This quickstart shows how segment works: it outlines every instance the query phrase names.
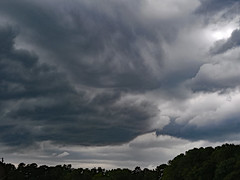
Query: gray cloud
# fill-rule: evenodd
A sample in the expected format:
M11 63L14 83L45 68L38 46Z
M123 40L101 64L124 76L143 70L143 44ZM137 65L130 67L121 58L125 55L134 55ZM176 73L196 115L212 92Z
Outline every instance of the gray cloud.
M180 138L187 139L194 141L201 140L208 140L213 142L217 141L222 142L232 140L238 140L239 128L240 123L239 118L240 115L237 107L239 106L240 102L239 89L229 89L224 92L217 91L211 92L207 91L201 92L195 92L193 96L186 101L176 102L169 105L171 107L176 111L172 112L168 112L168 107L164 111L162 108L162 112L169 115L171 122L162 129L157 130L157 134L160 135L164 134Z
M198 13L208 13L208 15L210 15L215 14L220 12L218 11L222 11L222 10L230 8L235 5L238 5L239 0L200 0L201 4L197 10ZM229 11L228 12L229 14Z
M93 98L88 97L87 92L78 90L78 91L71 85L64 73L59 72L55 67L40 63L37 56L25 50L14 49L13 45L16 34L15 29L10 27L0 29L0 39L4 39L4 44L1 45L1 57L0 61L1 67L0 72L1 76L0 81L1 86L0 91L1 120L0 133L2 142L11 146L25 146L33 143L39 141L51 140L61 144L74 144L91 145L116 144L129 141L138 135L149 131L149 120L158 114L158 110L155 105L145 100L130 99L125 101L121 100L125 95L121 92L110 90L93 96Z
M231 37L230 37L226 40L220 40L215 43L214 47L211 48L210 53L214 55L226 52L227 51L237 47L240 45L240 30L238 29L237 29L232 32Z
M235 138L231 137L239 133L240 123L238 120L238 117L231 119L229 119L223 123L219 123L219 124L213 126L211 125L199 127L196 125L191 124L187 123L181 124L177 123L173 120L171 123L166 126L161 130L157 131L158 136L159 135L169 135L175 137L191 140L191 141L206 140L214 142L223 142L229 140L238 140L238 138ZM210 119L209 117L209 121L212 121L211 117Z
M94 164L95 160L100 163L117 164L121 166L127 163L134 165L141 160L145 167L152 162L157 165L156 154L163 153L165 160L169 155L169 149L179 148L183 144L190 142L189 148L196 145L188 140L195 142L199 140L221 141L237 139L239 124L238 120L240 116L236 107L240 106L239 85L239 30L234 30L230 38L224 41L215 42L214 33L228 28L221 29L222 25L234 27L236 23L236 1L161 0L142 0L124 1L105 0L97 1L77 0L63 1L9 0L0 2L0 21L3 25L0 29L0 142L5 152L14 152L21 153L32 152L32 158L38 152L49 160L57 162L58 155L65 156L61 159L72 162L76 159L81 160L85 166L87 162ZM156 129L158 136L150 135ZM78 150L72 150L73 146ZM164 134L170 136L160 136Z
M94 87L112 87L132 89L138 90L143 89L155 88L160 86L160 72L163 65L163 60L164 54L160 43L162 38L173 37L163 33L160 37L157 30L161 27L165 29L164 24L156 24L148 23L145 19L141 19L139 11L140 7L135 1L130 3L122 4L112 1L106 6L102 6L99 2L89 3L84 1L74 2L76 1L69 2L68 6L55 5L43 8L41 3L26 1L14 3L10 2L1 4L1 12L9 16L19 25L23 32L22 35L25 39L53 55L59 67L63 67L74 80L79 83ZM168 33L168 30L163 31ZM152 59L150 61L145 59Z
M199 70L194 77L186 81L184 84L194 92L200 92L198 91L207 92L216 92L227 93L233 91L238 88L240 83L239 78L240 73L239 72L240 65L239 62L239 41L240 35L239 30L234 30L231 36L227 40L223 40L217 41L211 50L211 55L209 58L209 62L202 65Z
M189 87L190 88L195 92L203 91L204 92L227 92L233 90L239 86L240 82L238 77L240 75L238 70L240 66L239 63L235 62L218 62L220 63L212 64L206 64L202 66L196 76L189 81L187 83ZM224 70L226 72L223 74Z
M165 43L172 45L176 40L181 27L196 20L187 17L187 13L191 13L197 5L197 1L185 1L176 5L177 12L173 9L165 12L165 8L159 7L164 12L153 12L152 9L156 8L153 4L159 5L157 1L151 3L147 1L128 1L118 2L112 1L104 2L71 1L66 4L63 2L59 3L47 2L48 6L43 2L23 0L17 3L10 1L1 5L1 13L5 16L9 17L21 30L18 43L24 42L30 44L40 52L49 57L48 61L67 73L70 78L75 84L79 84L95 88L116 88L123 91L135 91L142 92L160 88L163 86L174 87L174 84L181 82L195 74L199 66L197 62L184 62L185 57L179 59L182 68L174 69L168 65L166 54L163 47ZM173 3L165 0L162 5L164 7ZM187 9L182 13L179 9L181 8ZM186 71L185 69L191 69L191 72Z

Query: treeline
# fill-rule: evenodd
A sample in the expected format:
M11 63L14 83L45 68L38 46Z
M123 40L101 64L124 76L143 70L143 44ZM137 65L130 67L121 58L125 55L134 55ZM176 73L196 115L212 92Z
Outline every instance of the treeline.
M4 168L4 175L0 175L0 179L13 180L155 180L159 179L162 173L163 169L161 169L162 166L157 167L156 170L142 169L139 167L137 167L133 170L125 169L121 169L105 170L100 167L91 169L85 168L87 169L80 168L76 169L72 168L70 164L68 165L58 165L54 167L49 167L45 165L39 166L35 163L25 165L24 163L20 163L17 168L11 164L0 163ZM0 170L1 172L1 167Z
M172 160L168 162L168 166L164 170L162 180L240 180L240 146L231 144L225 144L220 147L212 148L213 147L201 148L199 149L195 148L186 152L185 154L181 154L176 157Z
M169 161L167 165L165 164L158 166L154 170L144 169L137 167L133 170L125 169L121 169L105 170L100 167L91 169L85 169L81 168L75 169L70 166L72 165L58 165L54 167L49 167L45 165L39 167L36 163L28 164L20 163L16 168L13 164L0 163L0 179L11 180L236 180L240 179L240 145L225 144L220 147L212 148L213 147L201 148L195 148L186 152L185 154L181 154Z

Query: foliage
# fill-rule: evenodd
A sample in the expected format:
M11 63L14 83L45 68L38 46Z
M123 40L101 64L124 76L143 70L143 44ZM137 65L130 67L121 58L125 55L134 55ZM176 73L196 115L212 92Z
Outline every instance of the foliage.
M75 169L70 166L72 165L58 165L54 167L49 167L45 165L37 167L39 166L35 163L29 164L20 163L16 169L14 165L2 163L5 169L6 173L7 180L124 180L157 180L159 176L157 170L151 170L147 169L141 170L141 168L137 167L132 171L128 169L117 169L107 170L100 168L102 167L90 169L86 168L86 169L81 168Z
M168 166L164 170L162 180L233 180L240 179L240 146L231 144L225 144L220 147L216 147L215 149L211 147L203 148L198 148L200 149L195 148L186 152L185 154L181 154L179 155L169 162Z
M137 166L134 170L124 169L117 168L119 169L106 170L99 167L98 168L86 169L81 168L75 169L70 166L72 165L58 165L54 167L49 167L45 165L39 167L36 163L28 164L20 163L17 168L13 164L0 163L0 168L2 168L2 174L0 174L0 179L15 180L233 180L240 179L240 145L225 144L220 147L212 148L213 147L201 148L195 148L177 156L173 160L169 160L168 164L164 164L157 166L155 170L143 169Z

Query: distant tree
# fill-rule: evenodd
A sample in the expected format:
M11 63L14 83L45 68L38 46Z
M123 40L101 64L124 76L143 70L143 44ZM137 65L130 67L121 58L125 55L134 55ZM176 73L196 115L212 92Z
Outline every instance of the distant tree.
M225 144L220 147L217 147L214 149L210 147L204 148L198 148L200 149L195 148L186 152L185 154L181 154L176 157L170 161L168 166L164 168L162 180L174 180L176 179L181 180L181 179L188 180L217 180L236 179L236 176L240 174L240 145L233 145Z
M25 168L26 164L22 162L22 163L19 164L17 170L20 171L21 171Z
M4 165L4 163L0 162L0 179L6 178L5 177L7 173L6 174L6 169Z
M162 178L164 169L169 165L166 164L162 164L156 167L156 172L159 180L160 179Z
M116 168L118 169L106 170L101 168L101 167L89 169L88 168L84 169L82 168L74 169L70 164L58 165L54 167L49 167L45 165L39 167L36 163L29 164L21 163L16 167L13 165L0 162L0 180L5 178L5 180L238 180L240 176L240 145L225 144L220 147L212 148L213 147L201 148L195 148L188 151L184 154L183 153L177 156L166 164L159 165L153 170L145 168L143 170L138 166L133 170Z

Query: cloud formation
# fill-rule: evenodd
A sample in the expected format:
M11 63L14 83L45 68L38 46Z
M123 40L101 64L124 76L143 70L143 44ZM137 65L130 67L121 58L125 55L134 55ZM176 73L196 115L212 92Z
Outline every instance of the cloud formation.
M223 53L234 48L238 47L240 44L240 30L238 29L237 29L232 32L231 37L230 37L226 40L220 40L216 42L214 46L210 51L211 53L215 55L218 54Z
M4 43L1 47L1 80L1 94L0 98L1 102L1 140L8 145L26 145L34 143L36 141L52 140L59 143L66 144L82 144L86 145L97 144L116 144L128 141L132 139L138 135L149 131L148 126L149 120L158 114L158 110L153 103L143 100L132 98L124 98L122 92L114 91L98 93L90 98L85 91L78 91L72 86L64 73L59 72L55 67L40 63L37 56L25 50L15 49L13 45L16 34L15 30L11 27L1 28L0 37Z
M59 156L63 160L74 162L75 157L84 164L95 161L106 166L124 166L125 161L130 160L126 166L131 166L140 161L143 166L156 165L155 156L158 151L169 157L179 151L169 153L169 149L173 148L186 149L180 144L189 143L188 147L198 145L214 144L227 141L238 142L238 131L240 127L238 108L240 102L239 97L239 89L240 85L239 76L239 39L240 35L237 22L237 1L195 0L164 0L160 2L156 0L110 1L103 0L97 1L77 0L63 1L10 0L0 2L0 78L0 143L4 145L3 152L17 152L19 158L26 152L33 152L38 149L41 156L49 158L54 162L58 162ZM150 157L144 151L155 154ZM39 156L40 163L47 160L43 159ZM231 31L229 37L225 30ZM168 159L159 158L160 162Z
M224 15L228 15L232 13L229 10L229 8L232 8L233 6L237 6L239 1L237 0L200 0L201 4L201 5L198 7L197 12L202 13L209 13L209 15L213 14L217 14L222 11L224 10L228 10L224 12ZM236 13L235 11L234 13Z
M140 89L146 89L160 86L159 77L159 71L161 71L162 63L164 54L161 48L161 37L158 37L157 31L153 29L153 24L149 24L146 20L142 20L137 11L140 8L137 2L127 3L121 4L117 2L111 1L106 6L102 6L99 2L91 3L84 1L71 1L67 5L63 2L58 5L50 3L49 7L45 7L45 4L34 1L23 1L16 3L3 3L2 10L11 9L4 13L11 16L16 22L24 25L21 29L27 32L21 34L38 47L48 51L54 58L50 60L57 61L59 66L65 69L76 82L89 86L98 87L113 87L139 90ZM117 8L121 5L121 9ZM135 6L133 10L131 6ZM144 76L141 72L145 72Z

